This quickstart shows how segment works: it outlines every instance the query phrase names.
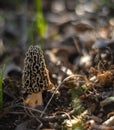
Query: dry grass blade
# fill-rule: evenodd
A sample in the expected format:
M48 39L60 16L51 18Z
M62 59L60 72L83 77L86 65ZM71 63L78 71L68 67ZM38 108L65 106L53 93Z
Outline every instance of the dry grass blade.
M57 91L61 86L61 85L67 81L73 79L71 78L76 78L81 76L79 75L73 75L66 77L56 88L48 102L41 114L40 117L42 117L47 109L47 108L49 105L54 96Z

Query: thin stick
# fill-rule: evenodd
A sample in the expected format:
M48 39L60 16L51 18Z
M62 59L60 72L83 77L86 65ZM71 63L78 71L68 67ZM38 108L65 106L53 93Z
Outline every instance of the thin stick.
M72 75L68 77L63 80L57 87L53 93L47 104L41 114L40 117L42 117L47 109L47 108L49 105L54 96L56 92L64 82L68 81L69 79L74 77L81 76L79 75Z

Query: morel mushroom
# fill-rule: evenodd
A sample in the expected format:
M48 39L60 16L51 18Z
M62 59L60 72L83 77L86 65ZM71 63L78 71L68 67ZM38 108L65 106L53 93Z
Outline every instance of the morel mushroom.
M26 56L24 62L24 69L22 79L22 85L26 92L27 94L28 92L28 96L25 101L25 104L31 107L36 107L40 105L43 105L42 92L44 90L48 90L52 88L54 86L50 80L48 69L46 67L45 61L44 57L43 52L39 46L30 46L26 54Z

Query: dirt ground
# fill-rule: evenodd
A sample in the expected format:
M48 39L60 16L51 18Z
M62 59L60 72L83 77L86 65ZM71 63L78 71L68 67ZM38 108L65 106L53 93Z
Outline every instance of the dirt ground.
M4 97L0 99L1 105L0 114L0 130L114 130L114 58L114 11L113 0L109 2L107 0L103 0L100 2L97 0L93 1L87 0L83 1L79 0L78 1L68 0L42 0L43 9L42 12L47 25L46 35L42 38L39 31L37 29L35 23L37 13L35 3L28 0L21 1L17 0L15 2L9 1L4 2L0 1L0 52L0 81L3 77L2 84L2 90L0 90L0 97ZM47 68L49 72L50 80L54 85L54 89L47 91L48 90L43 91L43 106L39 106L34 108L30 107L25 104L25 100L28 95L27 93L23 91L22 82L23 69L25 65L24 61L26 53L30 45L37 45L41 47L43 51ZM3 70L6 72L4 74L2 78Z

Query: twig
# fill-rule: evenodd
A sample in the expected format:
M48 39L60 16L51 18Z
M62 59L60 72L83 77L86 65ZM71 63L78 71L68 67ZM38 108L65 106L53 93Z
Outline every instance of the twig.
M68 77L63 80L57 87L53 93L47 104L41 114L40 117L42 117L47 109L47 108L49 105L55 94L62 84L70 79L74 77L80 77L80 75L72 75Z
M51 116L44 116L43 118L39 117L42 121L49 122L50 120L50 122L58 120L62 120L67 118L71 118L70 117L71 114L72 116L75 112L74 108L73 110L69 111L71 112L65 113L64 111L64 114ZM61 113L62 113L62 112L61 111ZM69 117L68 117L68 116L69 116Z
M39 123L41 124L37 127L40 128L44 125L43 124L40 120L41 119L39 119L30 111L29 111L32 117L35 118L38 123Z

